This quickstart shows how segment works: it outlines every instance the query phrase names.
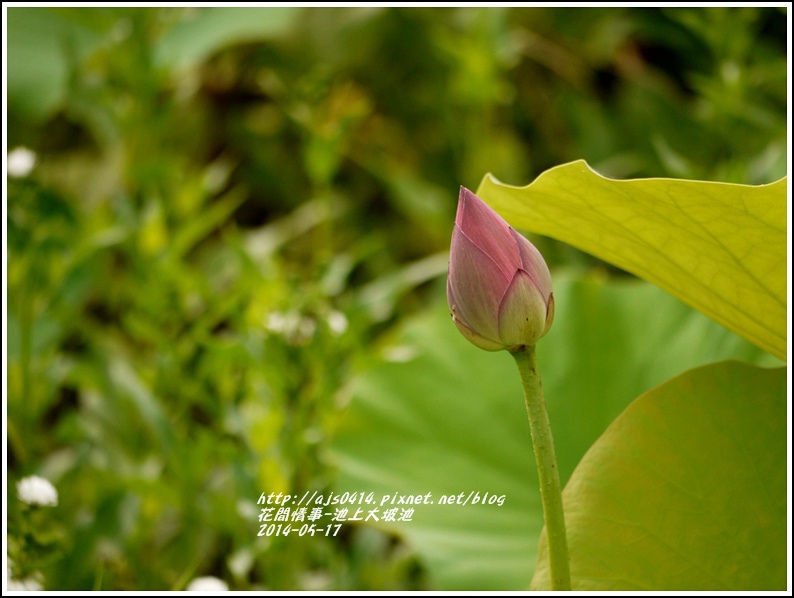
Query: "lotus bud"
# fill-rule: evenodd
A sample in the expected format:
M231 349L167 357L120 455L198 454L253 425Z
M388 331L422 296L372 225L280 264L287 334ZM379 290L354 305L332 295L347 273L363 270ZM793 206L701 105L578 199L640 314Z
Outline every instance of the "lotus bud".
M549 330L554 317L554 303L550 273L542 256L530 242L514 230L491 208L469 190L461 187L451 244L447 286L447 298L453 320L460 332L472 343L482 349L490 351L507 350L512 352L521 351L534 346Z

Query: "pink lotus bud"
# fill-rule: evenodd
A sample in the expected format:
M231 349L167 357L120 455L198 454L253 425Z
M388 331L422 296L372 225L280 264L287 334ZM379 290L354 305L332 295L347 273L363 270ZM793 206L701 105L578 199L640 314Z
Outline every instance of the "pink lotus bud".
M461 187L451 245L447 287L447 297L453 320L460 331L471 342L484 350L493 351L502 350L519 351L526 347L532 347L550 328L555 313L550 273L542 256L530 242L514 230L492 209L469 190Z

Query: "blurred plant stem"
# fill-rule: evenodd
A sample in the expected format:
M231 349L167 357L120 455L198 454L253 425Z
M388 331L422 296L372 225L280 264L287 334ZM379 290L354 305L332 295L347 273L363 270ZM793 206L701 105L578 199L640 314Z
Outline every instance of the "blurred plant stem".
M534 347L511 353L517 364L524 390L526 406L529 420L540 486L549 551L549 560L551 572L552 590L571 590L569 559L559 474L551 429Z
M32 299L23 292L19 304L19 359L18 363L19 371L19 388L20 395L15 402L18 410L16 418L9 419L8 432L8 439L17 460L23 463L27 461L27 453L26 446L22 439L33 432L32 426L36 411L32 404L31 379L32 342L34 311ZM9 364L12 368L14 364Z

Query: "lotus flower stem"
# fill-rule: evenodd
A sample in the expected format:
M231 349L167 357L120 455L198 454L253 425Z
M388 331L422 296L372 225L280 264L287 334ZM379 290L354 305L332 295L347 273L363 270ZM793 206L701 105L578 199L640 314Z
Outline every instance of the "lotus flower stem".
M450 249L450 259L447 286L447 298L453 321L463 336L477 347L489 351L507 350L513 355L518 366L524 390L540 485L549 551L549 560L553 590L570 590L569 559L558 469L551 431L534 350L536 342L547 333L553 321L555 309L550 272L540 252L525 238L518 233L496 212L468 189L461 187Z
M511 352L517 364L524 390L526 404L540 485L548 545L552 590L571 590L568 551L560 482L555 449L534 347L527 347L523 349Z

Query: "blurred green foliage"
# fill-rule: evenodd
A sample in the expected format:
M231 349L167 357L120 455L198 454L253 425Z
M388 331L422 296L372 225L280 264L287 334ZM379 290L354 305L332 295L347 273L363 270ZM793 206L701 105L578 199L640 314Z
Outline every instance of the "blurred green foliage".
M474 187L488 170L505 182L525 184L547 167L582 157L609 177L669 176L751 183L774 181L786 172L786 9L762 8L225 9L119 8L6 8L8 39L8 147L33 149L37 160L30 174L10 172L7 180L8 270L8 481L36 472L52 480L60 492L60 506L41 514L39 543L58 546L38 562L29 562L20 530L28 528L11 482L8 486L10 553L19 577L41 569L45 589L179 590L197 575L217 575L235 589L423 589L430 583L414 552L392 537L365 527L345 526L340 538L258 538L257 499L261 492L327 491L333 479L324 453L343 412L338 390L356 371L355 365L394 325L442 292L447 250L458 185ZM604 269L599 262L560 244L537 240L552 265Z

